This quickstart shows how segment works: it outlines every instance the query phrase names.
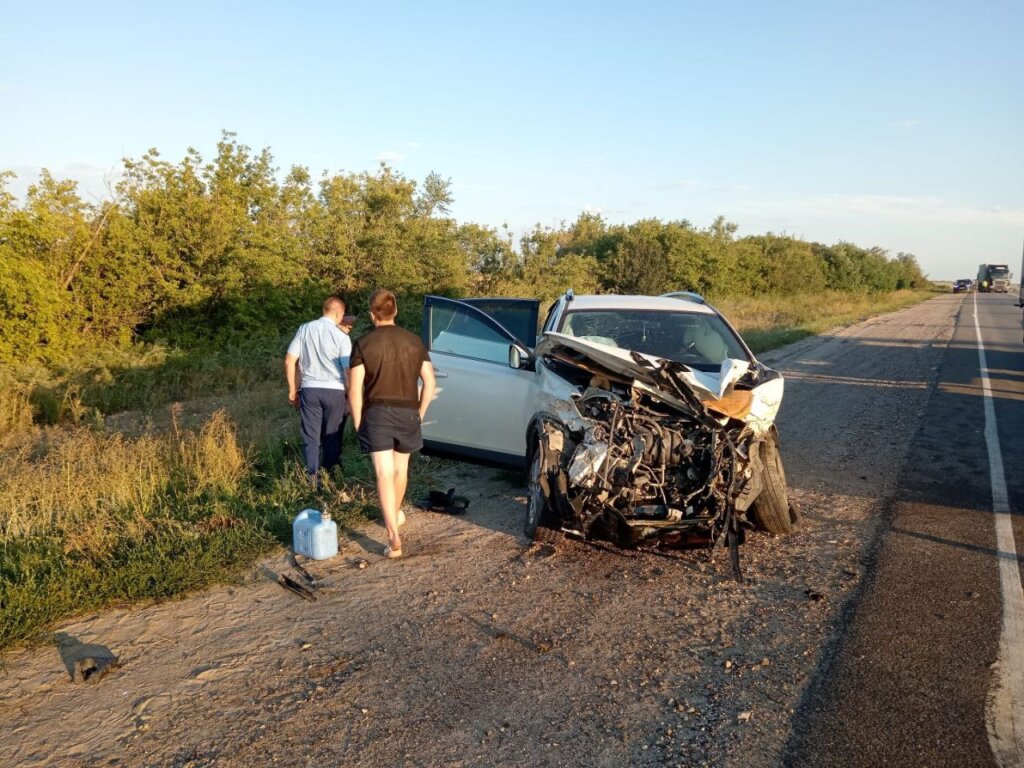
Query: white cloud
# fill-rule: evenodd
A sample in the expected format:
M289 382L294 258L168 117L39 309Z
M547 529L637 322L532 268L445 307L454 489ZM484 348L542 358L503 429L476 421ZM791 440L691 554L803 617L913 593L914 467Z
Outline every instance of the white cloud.
M113 195L115 186L122 176L122 168L120 163L112 167L106 168L91 163L72 161L60 166L52 166L48 169L53 177L62 180L66 179L77 182L80 196L88 202L97 202L110 199ZM8 183L8 191L20 198L24 198L30 186L38 181L43 167L36 165L14 165L8 169L15 172L16 178Z
M863 217L904 222L956 224L1000 224L1024 227L1024 208L1015 208L1003 206L983 206L931 196L856 195L842 194L833 194L784 200L751 201L750 208L765 212L780 212L809 214L823 216Z
M717 184L709 187L710 190L714 192L737 193L749 192L751 188L750 185L744 184Z
M376 157L377 160L392 165L397 164L403 161L405 157L404 155L396 150L384 150L386 151L379 152Z
M720 182L708 183L692 179L682 179L674 181L661 183L655 186L655 190L659 192L666 192L693 189L699 187L706 191L718 193L741 193L750 191L751 187L746 184L740 184Z
M668 191L692 188L700 185L699 181L687 179L680 180L662 183L657 185L656 188L659 191Z

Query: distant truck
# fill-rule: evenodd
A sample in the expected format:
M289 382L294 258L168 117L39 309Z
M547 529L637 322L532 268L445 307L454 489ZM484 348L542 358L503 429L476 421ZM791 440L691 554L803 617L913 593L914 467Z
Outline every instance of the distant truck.
M1024 251L1022 251L1022 269L1019 290L1019 297L1016 306L1024 309ZM1024 315L1022 315L1022 327L1024 327ZM1024 342L1024 337L1022 337L1022 342Z
M976 283L978 292L991 292L1008 293L1011 285L1011 275L1007 264L980 264Z
M1019 298L1017 304L1018 307L1024 308L1024 250L1022 250L1022 262L1020 282L1019 289Z

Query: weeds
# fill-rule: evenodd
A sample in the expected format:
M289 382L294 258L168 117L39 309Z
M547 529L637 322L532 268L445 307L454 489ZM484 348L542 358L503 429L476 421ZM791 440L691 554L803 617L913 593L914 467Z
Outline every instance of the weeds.
M165 598L234 578L260 554L290 541L291 518L304 506L330 510L341 525L356 525L378 514L370 466L347 437L343 483L328 479L321 491L314 491L306 481L294 432L294 417L282 404L284 430L262 434L260 441L244 442L226 409L216 410L194 427L181 426L185 415L180 407L172 408L167 429L131 436L98 428L37 428L35 439L0 452L0 647L32 639L50 623L68 616L121 602ZM415 478L411 493L421 492L423 479Z
M757 353L782 346L837 326L848 324L876 315L897 310L932 297L935 293L930 290L899 290L890 293L878 294L831 291L803 295L734 297L713 302L733 324L753 351Z
M194 350L187 352L158 345L137 345L129 349L112 349L82 357L72 365L47 370L34 365L7 368L0 377L0 445L10 441L10 435L23 431L31 424L44 425L97 423L107 414L131 410L151 414L168 404L213 395L229 395L250 390L278 375L287 340L275 337L251 340L246 346Z
M33 422L33 414L32 407L27 390L13 381L0 382L0 450L17 436L30 430Z

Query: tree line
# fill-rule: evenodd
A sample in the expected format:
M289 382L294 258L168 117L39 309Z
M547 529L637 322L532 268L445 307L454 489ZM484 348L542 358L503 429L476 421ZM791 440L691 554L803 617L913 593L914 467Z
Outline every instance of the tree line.
M191 348L260 336L279 336L313 313L326 290L359 300L377 286L391 287L407 299L402 307L415 314L422 294L554 297L571 286L578 292L657 293L691 289L712 296L809 293L825 289L880 293L927 283L914 256L844 243L825 245L775 233L737 237L737 225L720 217L704 229L683 220L646 219L629 224L612 224L590 212L558 227L535 227L515 240L509 230L456 221L451 215L451 181L432 173L419 183L384 165L374 172L326 174L317 179L299 165L281 176L268 149L256 152L225 132L212 160L191 149L178 163L165 160L155 149L124 163L124 173L105 202L84 201L74 183L44 172L21 201L5 190L12 173L0 173L0 362L64 363L84 350L124 346L140 341L158 341Z

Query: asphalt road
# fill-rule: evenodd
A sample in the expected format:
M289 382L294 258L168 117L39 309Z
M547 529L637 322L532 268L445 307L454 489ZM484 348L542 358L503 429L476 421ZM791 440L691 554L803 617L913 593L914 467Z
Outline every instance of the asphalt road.
M983 393L974 316L974 296L968 296L961 307L955 333L943 357L939 378L912 444L899 489L860 598L848 608L847 624L834 653L825 656L797 714L782 763L795 766L992 766L997 765L986 725L986 703L995 683L1004 605L999 572L1000 556L1024 565L1024 558L997 548ZM1017 552L1024 552L1024 348L1021 342L1021 310L1014 306L1014 296L983 294L977 296L978 325L985 346L989 379Z

